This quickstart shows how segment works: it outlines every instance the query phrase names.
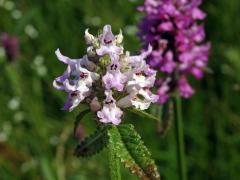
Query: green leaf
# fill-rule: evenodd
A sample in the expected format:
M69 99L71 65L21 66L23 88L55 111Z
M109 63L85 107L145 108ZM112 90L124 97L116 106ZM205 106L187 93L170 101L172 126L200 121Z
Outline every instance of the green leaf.
M40 164L44 178L44 179L49 180L55 180L56 178L53 172L53 168L52 170L50 162L46 157L42 157L40 160Z
M119 157L118 159L117 156L114 150L113 144L109 143L108 145L109 155L109 167L111 180L121 180L121 176L120 165Z
M108 131L109 141L109 143L113 145L112 146L114 149L116 155L125 166L125 167L129 169L131 173L135 174L140 178L146 180L159 180L160 176L157 170L157 166L155 165L154 161L151 157L150 153L144 144L139 135L135 130L133 126L134 125L126 124L124 125L119 125L118 127L114 126Z
M156 117L144 111L139 110L134 108L128 108L127 110L132 113L144 118L151 119L152 120L159 121L161 120Z
M78 114L75 120L74 125L74 134L76 134L76 131L78 126L80 122L84 117L84 116L90 112L92 111L89 109L87 109L83 111Z
M158 127L158 134L161 136L165 136L168 132L172 125L173 115L174 115L173 110L174 108L173 101L169 100L171 101L167 101L169 102L167 103L166 104L163 108L161 122L159 122Z
M75 153L74 154L78 157L88 157L93 155L99 152L105 147L106 147L108 142L107 129L110 127L105 125L100 125L95 131L95 132L86 138L82 141L80 143L75 149Z

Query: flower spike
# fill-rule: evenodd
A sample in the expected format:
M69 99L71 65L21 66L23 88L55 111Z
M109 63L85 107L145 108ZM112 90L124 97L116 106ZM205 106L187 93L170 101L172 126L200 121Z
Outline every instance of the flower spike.
M154 86L156 71L151 69L149 65L145 63L145 59L151 52L153 48L149 45L148 51L135 56L130 56L130 53L124 53L124 49L122 45L123 36L121 30L118 35L113 35L110 24L103 27L103 33L98 36L94 36L89 33L87 28L85 32L85 38L87 46L87 54L78 59L72 59L66 56L62 55L59 49L55 51L58 60L67 65L65 72L54 80L53 85L56 89L65 91L68 95L67 101L62 109L65 110L71 111L81 103L87 104L91 110L95 113L99 121L103 123L110 123L116 125L121 123L121 118L124 112L124 108L134 107L143 110L147 109L150 105L152 103L156 102L158 96L152 93L150 89Z
M145 0L144 5L138 8L140 12L145 12L146 16L142 20L139 25L140 33L139 31L139 36L144 45L143 50L144 51L148 52L148 44L151 44L153 49L147 58L147 63L153 68L161 74L161 79L156 84L158 88L159 103L163 104L167 102L169 97L176 91L184 98L188 98L192 96L194 92L187 79L191 75L198 79L202 78L207 65L210 47L210 43L204 43L205 34L203 25L199 24L198 21L204 19L206 15L199 7L203 1L200 0Z

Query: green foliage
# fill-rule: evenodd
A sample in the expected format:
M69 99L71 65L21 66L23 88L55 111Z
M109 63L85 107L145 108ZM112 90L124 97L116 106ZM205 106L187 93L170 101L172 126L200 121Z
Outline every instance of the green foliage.
M161 136L166 136L168 132L172 126L173 116L174 114L173 109L174 109L173 105L173 101L171 99L163 108L162 112L161 121L160 123L159 121L158 128L158 134Z
M108 144L109 158L109 167L111 180L121 180L121 176L120 163L119 159L116 154L118 152L115 152L114 143L110 143Z
M130 172L136 174L139 178L144 179L160 179L160 176L157 170L157 168L154 162L151 157L151 154L143 143L140 137L136 131L134 129L133 125L129 124L125 124L125 125L114 126L108 131L109 139L109 143L113 145L110 147L112 147L116 155L124 165L124 166L130 170Z
M86 109L86 110L80 112L77 116L74 123L74 134L76 134L77 127L78 127L80 122L84 117L86 115L90 112L92 111L90 109Z
M57 178L53 175L55 174L52 174L53 171L51 170L50 163L46 158L42 158L40 162L41 168L43 172L44 176L44 179L49 180L54 180Z
M105 125L100 125L96 128L95 132L90 135L82 141L80 143L75 149L75 153L74 154L78 157L88 157L96 154L97 153L98 153L105 148L108 142L107 130L109 127Z

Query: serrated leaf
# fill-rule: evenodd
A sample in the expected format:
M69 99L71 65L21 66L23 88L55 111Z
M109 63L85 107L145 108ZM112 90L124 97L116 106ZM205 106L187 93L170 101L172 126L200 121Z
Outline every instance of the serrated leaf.
M109 155L109 167L111 180L121 180L120 162L118 157L117 157L115 153L117 153L114 150L113 144L109 143L108 145Z
M78 157L88 157L93 155L99 152L104 148L107 146L108 140L107 129L110 127L102 125L96 129L94 133L89 136L82 141L80 143L75 149L75 150L74 154Z
M110 145L111 143L116 155L125 166L125 167L129 169L131 173L135 174L140 178L144 180L159 180L160 176L157 170L157 166L155 165L154 161L151 157L150 153L144 144L139 135L135 130L133 126L134 125L127 124L125 125L114 126L108 131L109 141Z
M76 134L76 130L80 122L84 117L84 116L90 112L92 111L89 109L87 109L83 111L78 114L75 120L74 125L74 134Z
M148 113L144 111L139 110L135 108L128 108L127 110L132 113L144 118L151 119L151 120L160 121L160 118L158 118L154 116L153 115Z

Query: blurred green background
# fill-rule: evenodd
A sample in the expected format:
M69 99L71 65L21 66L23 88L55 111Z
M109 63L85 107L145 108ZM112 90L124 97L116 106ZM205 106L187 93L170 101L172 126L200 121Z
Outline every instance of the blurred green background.
M81 57L86 51L84 39L84 30L89 27L91 33L95 33L106 24L111 24L115 33L122 29L125 36L124 44L126 48L132 52L138 52L141 45L136 36L138 22L142 15L136 11L136 7L144 2L140 0L44 0L19 0L15 1L5 0L0 0L0 32L6 32L19 38L21 54L14 62L9 63L4 56L3 48L0 49L0 180L16 180L21 179L28 180L74 180L78 179L83 180L95 179L102 180L109 179L107 156L106 150L92 158L78 159L73 156L73 150L77 142L72 133L74 119L81 107L71 113L61 111L60 109L67 95L52 88L52 80L63 72L65 66L56 59L54 52L57 48L70 57ZM223 180L227 179L234 180L240 179L240 47L240 25L239 21L240 13L240 1L236 0L205 0L202 7L208 14L205 24L207 33L207 39L212 42L212 49L209 63L212 73L207 74L202 81L192 81L197 92L190 100L185 100L183 108L188 174L190 180ZM161 137L156 133L156 123L131 116L128 116L127 121L133 122L151 151L160 171L163 180L177 180L176 151L174 136L174 125L165 136ZM90 115L84 119L81 131L81 137L92 131L94 126ZM137 179L123 168L122 167L123 179Z

